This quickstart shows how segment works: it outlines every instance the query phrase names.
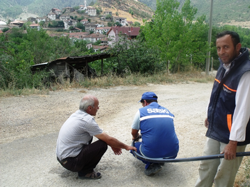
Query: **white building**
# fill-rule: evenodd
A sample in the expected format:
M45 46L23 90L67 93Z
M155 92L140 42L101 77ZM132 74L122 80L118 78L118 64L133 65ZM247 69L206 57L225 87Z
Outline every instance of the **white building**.
M70 26L75 27L77 25L77 21L69 19L70 20L66 20L62 21L64 22L64 27L65 29L69 29L69 27L72 27Z
M93 6L88 6L87 8L87 12L89 16L96 16L96 8L92 7Z
M118 22L123 26L127 26L128 24L126 18L120 17L113 17L113 21L114 23Z
M50 18L52 20L56 20L56 14L52 12L48 14L48 18Z
M8 24L0 20L0 25L2 26L6 26Z
M47 22L45 21L49 18L45 17L37 17L36 19L38 23L42 21Z
M108 32L111 28L112 27L97 27L95 31L95 33L98 33L103 34Z

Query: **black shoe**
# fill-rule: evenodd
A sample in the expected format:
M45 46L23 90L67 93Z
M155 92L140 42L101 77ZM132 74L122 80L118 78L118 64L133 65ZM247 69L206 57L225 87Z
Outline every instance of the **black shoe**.
M93 172L83 175L82 173L78 172L78 178L81 179L93 179L91 180L100 179L102 177L101 173L93 171Z
M147 176L151 176L159 172L162 168L160 164L156 163L152 163L147 169L146 168L144 172Z

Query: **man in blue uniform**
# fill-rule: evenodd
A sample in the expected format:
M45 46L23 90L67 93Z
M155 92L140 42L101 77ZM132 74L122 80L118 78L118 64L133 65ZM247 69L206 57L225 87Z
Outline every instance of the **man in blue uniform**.
M224 159L209 160L205 160L201 162L199 170L199 177L196 184L196 187L210 187L214 184L215 187L233 187L236 174L242 160L242 157L236 157L236 152L244 152L246 145L250 143L250 82L250 70L249 51L245 48L241 48L240 38L237 33L230 31L225 31L217 35L216 44L217 52L221 64L217 72L212 91L208 108L207 117L205 121L205 125L208 129L206 135L208 137L205 148L204 155L211 155L224 153Z
M174 124L173 120L174 116L169 110L161 106L157 102L157 95L153 92L145 92L142 96L140 101L142 104L143 108L140 108L136 114L132 126L132 132L131 132L133 140L138 139L139 135L139 131L141 131L142 142L136 142L135 145L138 153L146 157L153 158L175 158L179 150L179 142L175 132ZM146 164L144 173L147 175L153 175L161 170L161 164L142 161Z

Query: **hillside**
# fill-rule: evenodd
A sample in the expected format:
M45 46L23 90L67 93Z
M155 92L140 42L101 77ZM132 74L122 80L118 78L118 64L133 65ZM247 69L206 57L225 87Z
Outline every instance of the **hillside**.
M7 20L8 19L20 19L22 13L27 14L34 14L38 16L42 16L47 15L52 8L56 8L61 9L67 7L74 7L79 5L83 5L84 1L82 0L73 0L69 1L65 0L0 0L0 18ZM93 2L96 2L96 0L87 0L87 5L88 5Z
M67 7L73 7L84 4L84 0L73 0L69 1L65 0L6 0L0 0L0 19L5 20L12 19L25 19L31 15L42 16L47 15L52 8L57 8L61 9ZM142 18L146 19L154 13L151 11L156 9L156 0L138 0L138 2L134 0L87 0L87 4L91 4L96 3L95 6L100 7L102 6L104 10L112 11L115 15L117 11L120 17L126 17L128 21L136 21L141 22ZM249 23L250 17L250 0L221 0L219 1L213 1L213 24L216 25L230 24L245 27L250 27ZM207 21L209 18L210 4L211 0L191 0L191 4L196 7L197 7L198 11L196 16L200 16L204 14L207 16ZM183 4L185 0L178 0ZM133 16L128 12L133 12ZM144 6L144 4L148 6Z
M39 0L33 1L35 0L28 0L25 4L22 0L18 3L13 0L8 1L6 0L1 0L0 5L0 19L6 20L9 19L13 20L14 19L27 20L28 17L38 17L47 15L52 8L57 8L62 9L66 7L74 7L79 5L83 5L84 1L82 0L71 0L73 1L55 0L51 1L45 0L41 1ZM147 19L151 18L153 14L153 10L144 4L140 2L136 2L135 0L97 0L93 1L91 0L87 0L87 5L94 4L93 6L103 11L109 11L113 13L113 16L125 17L129 21L138 22L142 23L143 19Z
M127 18L127 21L131 21L135 22L136 21L142 23L143 19L147 19L146 20L152 17L153 13L154 13L152 9L148 7L144 4L139 2L137 2L134 0L98 0L95 4L94 6L99 8L101 7L103 11L108 11L112 12L113 16L116 16L123 17Z
M248 0L221 0L217 1L213 1L213 24L223 25L223 23L227 23L232 25L236 25L244 27L250 27L250 25L243 23L241 25L241 22L245 22L250 20L250 1ZM196 16L206 15L207 19L209 19L211 1L209 0L191 0L191 4L196 7L198 11ZM156 8L156 0L138 0L141 2L152 8L154 11ZM177 0L183 5L184 1L185 0Z

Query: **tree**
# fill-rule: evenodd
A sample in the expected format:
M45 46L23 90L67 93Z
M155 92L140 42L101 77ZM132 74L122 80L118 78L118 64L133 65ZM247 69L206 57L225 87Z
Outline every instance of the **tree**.
M108 22L108 27L112 27L114 24L112 22Z
M116 45L109 49L109 53L113 55L115 57L107 59L105 65L104 73L107 73L111 71L115 71L118 75L130 72L133 73L152 74L154 73L162 70L162 65L159 61L158 51L153 48L148 48L145 44L145 42L141 42L140 40L128 40L126 36L121 35L120 38L119 42L115 44ZM94 68L98 71L100 71L100 66L99 64Z
M44 21L40 21L39 24L42 28L45 24L45 22Z
M19 28L12 28L11 32L7 35L0 35L0 88L7 89L14 88L18 89L35 87L37 88L42 85L42 79L49 75L44 72L32 74L30 66L41 63L45 62L49 62L58 58L72 55L73 56L82 56L89 52L86 49L86 41L80 41L75 43L68 37L51 37L47 34L45 30L41 29L40 31L34 30L36 29L27 28L27 33L23 33L23 29Z
M10 28L7 27L2 30L4 32L5 32L9 30Z
M107 19L111 19L112 17L110 14L106 15L105 19L106 18Z
M190 5L190 0L186 0L180 12L179 9L180 3L176 0L157 0L157 7L155 13L151 22L145 23L144 34L149 47L153 47L159 50L160 52L161 61L167 64L169 60L171 63L171 67L166 67L167 69L171 68L173 72L185 70L189 67L194 60L199 62L204 63L205 57L206 52L208 48L206 41L207 37L204 38L208 27L203 23L205 20L205 16L199 17L193 24L195 13L196 15L197 10Z
M122 26L120 22L116 22L115 25L120 26Z
M76 26L76 27L85 31L85 27L82 23L78 22Z

